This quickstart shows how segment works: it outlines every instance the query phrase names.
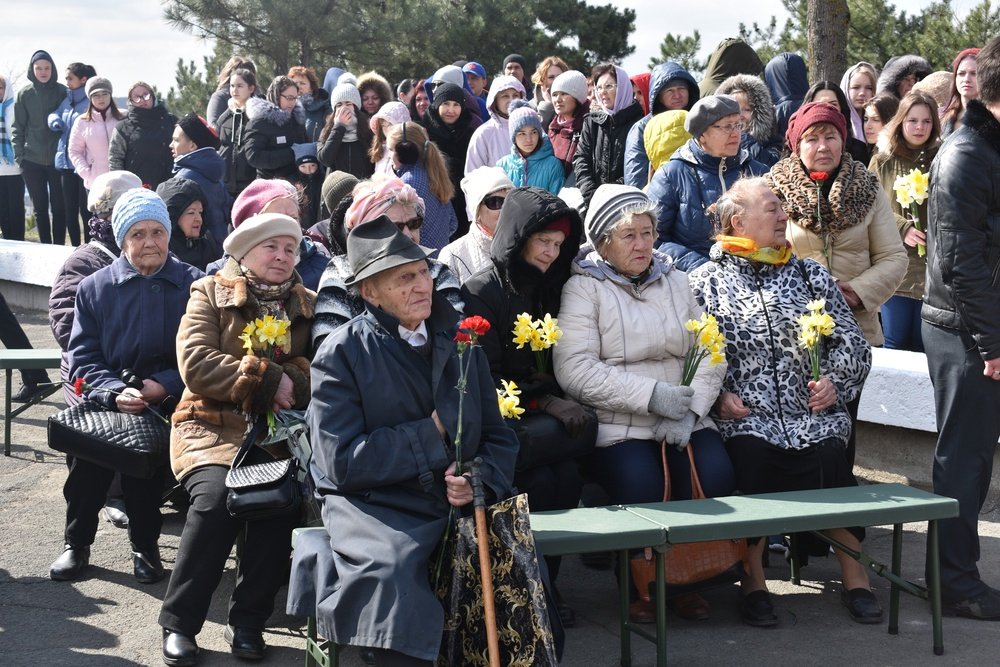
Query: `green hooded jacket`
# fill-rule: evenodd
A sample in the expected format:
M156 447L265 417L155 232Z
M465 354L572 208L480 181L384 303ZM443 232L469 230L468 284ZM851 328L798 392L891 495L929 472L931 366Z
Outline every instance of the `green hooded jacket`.
M48 125L48 115L57 109L67 94L67 88L58 81L58 75L54 62L46 51L36 51L31 58L28 69L27 76L31 83L18 92L14 108L15 112L11 138L16 162L20 165L24 160L44 166L54 165L60 133L52 131ZM33 66L37 60L47 60L52 66L52 75L47 83L40 83L34 75Z

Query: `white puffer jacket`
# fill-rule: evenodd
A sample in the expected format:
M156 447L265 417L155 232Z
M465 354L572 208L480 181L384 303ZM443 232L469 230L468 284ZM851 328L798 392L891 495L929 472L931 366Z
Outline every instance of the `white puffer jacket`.
M656 250L649 276L639 286L617 273L589 246L583 246L563 291L558 323L564 335L554 349L554 366L557 380L566 393L576 400L597 410L599 425L597 446L605 447L627 439L652 439L654 427L660 418L647 409L657 381L680 384L686 352L694 342L694 336L683 327L686 320L699 318L703 311L696 301L685 273L673 268L671 259ZM694 430L716 427L708 414L719 394L726 369L725 363L712 366L706 359L700 366L692 384L695 391L691 409L701 417Z

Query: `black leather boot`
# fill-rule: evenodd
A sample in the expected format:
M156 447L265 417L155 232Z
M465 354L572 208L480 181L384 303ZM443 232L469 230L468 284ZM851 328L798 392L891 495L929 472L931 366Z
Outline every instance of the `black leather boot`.
M79 579L83 571L89 565L90 547L75 547L69 544L65 544L63 553L50 565L50 579L57 581L73 581Z

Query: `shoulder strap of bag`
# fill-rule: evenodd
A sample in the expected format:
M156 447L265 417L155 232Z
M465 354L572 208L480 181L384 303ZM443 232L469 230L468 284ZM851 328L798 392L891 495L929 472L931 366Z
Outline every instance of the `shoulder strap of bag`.
M691 478L692 499L704 499L705 496L696 467L691 444L689 444L685 449L688 456ZM667 444L665 440L661 444L661 450L664 479L664 495L663 500L667 501L671 500L671 486L669 470L667 459Z
M262 432L266 424L266 420L262 415L257 417L254 423L231 464L231 468L236 468L240 466Z
M90 240L89 245L102 252L106 255L113 261L117 259L117 256L101 243L95 240Z

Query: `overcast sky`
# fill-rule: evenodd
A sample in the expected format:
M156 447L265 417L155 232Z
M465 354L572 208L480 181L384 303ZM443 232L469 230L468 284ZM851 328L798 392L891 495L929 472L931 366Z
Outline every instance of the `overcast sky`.
M56 63L61 79L67 63L79 61L94 65L98 72L112 81L117 96L123 96L131 82L145 80L164 92L173 85L177 59L194 60L200 68L203 56L212 51L209 44L188 34L173 29L164 22L159 0L132 0L126 5L119 0L47 0L44 4L45 19L40 19L38 4L24 0L6 0L3 12L3 36L0 54L0 70L23 76L31 54L38 49L48 50ZM739 22L767 24L771 15L777 15L781 24L786 16L780 0L757 0L737 3L730 0L633 0L629 2L616 1L610 4L636 9L636 30L631 37L637 51L622 64L628 72L645 71L650 59L659 53L659 45L666 32L687 35L698 29L702 36L703 56L711 52L722 39L737 35ZM896 0L896 7L913 12L928 4L928 0ZM953 5L960 15L977 4L978 0L954 0ZM604 0L589 0L595 4L604 4Z

